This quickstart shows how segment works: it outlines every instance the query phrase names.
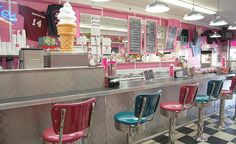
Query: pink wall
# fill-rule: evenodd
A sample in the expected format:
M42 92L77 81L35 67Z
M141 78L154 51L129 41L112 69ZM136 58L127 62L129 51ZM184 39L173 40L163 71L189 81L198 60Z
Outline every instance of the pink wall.
M79 4L73 4L76 12L77 17L79 17L79 13L85 13L97 15L101 15L111 17L119 18L124 19L128 19L129 16L134 16L139 17L143 19L149 19L157 21L157 24L160 24L164 26L168 26L168 21L171 22L173 21L174 25L178 25L178 27L189 30L189 40L192 40L193 36L193 32L195 27L195 25L185 23L181 23L177 20L170 20L162 18L150 16L142 14L138 14L126 12L123 12L115 10L105 8L103 9L99 9L93 8L90 6ZM55 1L51 0L51 2L46 2L43 0L38 1L32 0L15 0L19 4L28 6L39 11L46 11L49 4L53 4L54 3L58 4L58 1L54 2ZM199 66L200 64L200 56L192 57L191 55L192 53L190 48L189 51L189 58L188 63L189 61L190 65L195 65ZM13 25L13 30L23 29L23 23L24 19L21 15L17 14L17 19L18 19L17 23ZM8 40L8 29L1 26L0 27L1 36L6 36L1 38L4 40ZM28 40L27 43L31 46L37 46L37 42L32 41ZM16 13L18 12L18 6L16 5L12 5L13 12ZM209 28L203 27L202 26L203 31L204 31ZM77 36L79 36L79 27L78 30ZM77 22L79 26L79 21L77 21Z
M53 4L53 3L43 2L36 1L30 0L13 0L17 2L17 4L16 4L12 4L12 13L17 13L17 22L12 25L13 33L17 33L14 30L22 30L24 27L24 17L18 13L18 4L28 6L34 9L39 11L43 11L46 12L48 4ZM2 37L2 41L9 41L9 32L8 28L3 28L1 25L0 28L0 36ZM31 46L37 47L38 43L34 41L28 40L27 39L27 44ZM78 9L76 8L74 8L74 9L76 13L77 18L78 18L77 22L76 22L79 27L79 20L80 14ZM79 35L79 28L78 26L77 35L78 37ZM57 2L54 4L58 4L58 2Z

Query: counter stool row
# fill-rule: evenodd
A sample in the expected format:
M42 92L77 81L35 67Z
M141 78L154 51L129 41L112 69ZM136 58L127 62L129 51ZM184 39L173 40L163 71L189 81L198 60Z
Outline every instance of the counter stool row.
M219 115L220 122L218 127L222 130L225 128L224 123L224 104L226 99L232 99L236 84L236 76L232 78L231 85L229 90L221 90L223 86L223 80L210 80L207 85L207 93L204 95L197 95L198 87L199 83L191 84L185 84L180 87L179 94L179 100L174 102L164 102L160 104L160 111L161 115L169 118L169 144L175 144L175 133L176 119L178 118L185 117L187 110L195 106L199 109L197 134L193 137L197 141L206 141L203 131L204 126L203 125L204 122L203 119L204 114L203 113L204 107L207 107L211 105L212 101L219 99L221 100L220 105L220 117ZM95 97L86 101L78 103L62 104L54 104L51 110L52 127L45 130L42 136L45 143L57 143L61 144L68 143L72 143L77 141L81 141L85 138L89 136L90 128L92 124L94 108L96 101ZM145 130L149 122L154 119L155 113L159 103L161 95L161 89L157 92L152 94L142 94L137 96L135 100L135 104L134 111L130 112L120 112L114 115L114 124L116 129L127 134L127 143L131 144L135 133L141 132Z

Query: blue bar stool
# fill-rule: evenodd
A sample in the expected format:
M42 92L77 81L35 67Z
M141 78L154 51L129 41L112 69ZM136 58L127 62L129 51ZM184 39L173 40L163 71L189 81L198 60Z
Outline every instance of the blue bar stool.
M227 128L224 122L224 112L225 104L225 100L228 100L233 98L234 91L236 86L236 76L234 76L231 81L231 86L230 84L229 90L222 90L219 96L220 102L220 106L219 119L219 123L216 127L217 129L221 131L222 130L226 130Z
M148 122L153 120L155 115L156 109L160 99L161 91L160 89L157 93L149 94L142 94L137 96L135 101L135 105L134 112L120 112L114 115L114 125L116 129L122 132L127 133L127 144L131 144L132 142L132 138L133 138L135 133L138 133L145 130Z
M160 113L164 116L169 118L169 137L168 144L174 144L175 142L175 136L176 118L178 118L185 117L187 109L191 108L196 96L198 89L198 83L194 84L185 84L180 87L179 97L179 101L177 102L164 102L160 104Z
M197 95L196 100L195 98L194 106L198 107L199 110L198 115L198 123L197 121L198 126L197 133L194 137L195 140L199 142L203 142L209 140L205 137L204 132L204 113L203 111L205 107L208 107L212 105L212 101L215 100L217 100L220 93L223 85L223 81L221 80L210 80L207 85L207 94L203 95Z

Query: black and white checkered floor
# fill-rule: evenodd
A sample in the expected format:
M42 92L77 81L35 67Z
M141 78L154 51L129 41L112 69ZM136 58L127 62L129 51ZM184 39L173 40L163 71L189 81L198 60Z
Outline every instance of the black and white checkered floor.
M204 132L208 138L208 141L200 144L236 144L236 121L232 121L229 116L233 116L234 112L234 110L227 110L226 118L225 119L225 123L228 128L227 130L223 131L219 131L213 127L218 123L218 115L213 115L209 117L205 118L205 124L204 122L205 127L204 128ZM193 140L193 137L196 133L197 128L197 124L196 123L192 123L177 129L176 132L176 140L175 144L196 144L198 143ZM159 136L151 140L147 141L141 144L167 144L168 140L168 134L164 134L164 135Z

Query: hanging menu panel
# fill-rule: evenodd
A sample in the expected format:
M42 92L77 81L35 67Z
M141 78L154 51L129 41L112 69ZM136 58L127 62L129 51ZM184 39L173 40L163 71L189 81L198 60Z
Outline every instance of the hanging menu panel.
M174 50L175 38L176 40L177 27L171 26L169 26L168 31L167 40L166 45L166 49L165 50L169 51L170 50Z
M156 22L154 21L146 21L146 40L145 38L146 42L145 40L146 47L145 45L146 49L146 53L156 53L157 49L156 48L157 35L156 28Z
M141 19L132 17L129 17L129 37L128 35L129 41L129 52L132 53L140 53L141 51L141 41L142 39L141 34L141 30L142 26L141 23Z

